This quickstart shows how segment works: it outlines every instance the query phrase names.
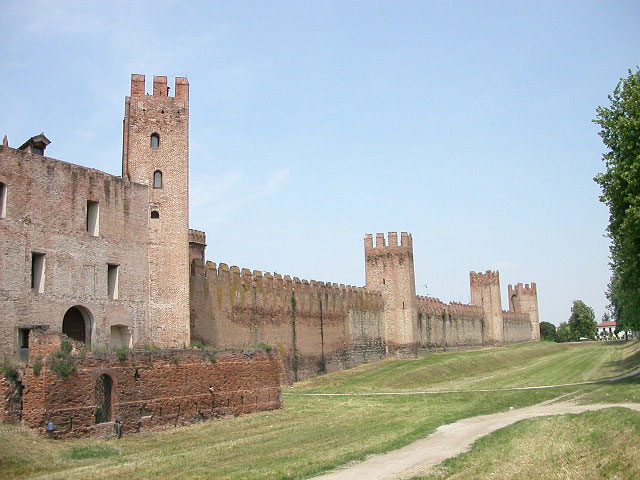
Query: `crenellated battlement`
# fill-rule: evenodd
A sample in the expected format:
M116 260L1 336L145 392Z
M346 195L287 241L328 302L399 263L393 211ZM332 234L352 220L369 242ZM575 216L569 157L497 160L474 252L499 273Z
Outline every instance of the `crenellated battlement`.
M388 232L387 236L388 240L387 242L383 233L376 233L375 238L375 247L374 244L374 238L372 234L367 234L364 239L365 252L372 250L384 250L398 248L412 249L412 236L406 232L400 232L400 244L398 244L398 232Z
M482 309L480 306L468 304L464 304L459 302L450 302L446 304L437 298L421 296L416 296L418 310L422 313L434 315L440 315L443 311L455 318L458 317L476 317L480 318L482 315Z
M196 268L192 275L195 276L208 277L216 282L229 283L262 289L281 289L304 293L326 293L343 296L357 296L382 302L382 293L361 287L313 280L302 279L276 273L265 272L232 266L222 263L218 265L214 262L203 263L200 259L195 259L194 263L196 267L205 267L202 269Z
M527 284L523 285L522 283L519 283L515 285L508 284L508 293L510 298L513 294L520 295L526 295L530 296L533 295L537 295L537 289L535 283Z
M206 245L206 234L205 232L192 229L189 229L189 242L191 243L195 243L202 244Z
M530 323L530 318L528 314L522 312L506 311L503 310L502 315L503 321L505 322L526 323Z
M470 271L470 281L472 285L492 285L499 284L499 271L495 271L487 270L485 273Z
M169 94L170 90L166 76L153 76L153 82L152 97L162 98L163 97L171 97ZM139 74L132 74L131 79L131 97L141 97L145 96L145 75ZM174 98L182 100L188 100L189 94L189 84L187 78L183 77L175 77L175 81Z

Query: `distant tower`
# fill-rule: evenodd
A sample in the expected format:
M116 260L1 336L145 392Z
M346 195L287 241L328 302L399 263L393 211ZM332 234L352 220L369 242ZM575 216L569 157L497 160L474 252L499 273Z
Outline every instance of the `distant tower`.
M131 78L131 96L125 98L125 108L123 142L123 177L135 182L149 185L149 251L150 301L149 326L146 337L156 345L181 347L190 343L188 202L188 134L189 112L189 86L187 78L175 77L175 96L170 97L166 76L153 76L153 95L145 95L145 76L133 74Z
M412 237L405 232L401 232L401 244L398 245L397 233L391 231L388 235L388 245L385 245L384 234L380 233L376 234L376 243L374 248L372 234L367 234L364 240L365 250L365 266L366 288L382 292L384 303L385 338L387 346L393 351L405 347L415 348L417 341L417 310L415 302L415 282L412 243Z
M499 271L488 271L483 273L470 272L471 304L482 307L484 321L483 322L484 334L483 343L494 345L500 345L504 344L504 334L500 290Z
M537 292L536 284L534 283L524 285L519 283L514 286L508 284L509 309L514 312L525 313L529 314L531 333L530 337L532 341L540 340L539 315L538 311Z

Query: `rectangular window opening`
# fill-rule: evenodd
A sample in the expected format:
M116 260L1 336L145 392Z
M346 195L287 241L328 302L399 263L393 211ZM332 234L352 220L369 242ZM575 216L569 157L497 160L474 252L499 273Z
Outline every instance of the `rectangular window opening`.
M5 183L0 182L0 218L5 218L6 216L6 205L7 191L7 187Z
M99 204L100 203L88 200L87 203L87 207L86 228L90 235L95 236L99 236Z
M29 339L30 329L26 328L19 328L18 331L19 356L19 360L23 362L27 362L29 357Z
M118 282L119 284L119 265L112 264L108 264L108 298L114 300L118 299L119 291Z
M32 252L31 277L31 288L37 292L42 293L44 288L45 272L45 254L41 253Z

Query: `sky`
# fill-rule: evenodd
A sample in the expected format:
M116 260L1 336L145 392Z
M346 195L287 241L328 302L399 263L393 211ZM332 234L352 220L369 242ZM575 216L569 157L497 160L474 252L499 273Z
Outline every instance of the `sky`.
M608 268L607 208L598 201L599 190L592 177L605 168L600 155L605 151L592 120L621 77L640 63L640 4L636 1L480 1L326 1L282 2L270 1L36 2L3 0L0 18L0 136L7 135L12 148L43 131L51 141L47 156L121 175L123 99L129 94L131 73L146 74L149 93L152 75L187 76L190 84L190 227L207 232L207 260L321 281L364 286L363 238L366 233L405 231L412 233L417 293L451 301L469 302L469 271L500 270L503 308L507 309L507 284L537 282L540 320L556 324L569 318L572 301L579 298L594 308L598 321L605 311Z

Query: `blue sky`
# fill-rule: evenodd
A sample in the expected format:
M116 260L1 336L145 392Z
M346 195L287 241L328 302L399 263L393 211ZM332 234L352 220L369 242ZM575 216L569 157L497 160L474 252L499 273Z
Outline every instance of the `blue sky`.
M378 1L236 2L56 2L4 1L0 21L1 85L0 131L14 147L43 130L52 142L46 153L55 158L120 175L123 99L129 92L130 74L188 76L191 87L190 149L191 227L207 231L207 260L317 280L364 285L363 237L366 233L405 231L413 233L417 291L445 300L469 301L468 270L500 269L504 309L507 283L537 282L541 319L557 324L567 319L572 300L581 298L601 316L607 303L604 293L608 280L608 240L603 236L608 216L592 177L603 168L603 148L592 120L621 76L640 63L640 4L634 1L584 2L382 2Z

